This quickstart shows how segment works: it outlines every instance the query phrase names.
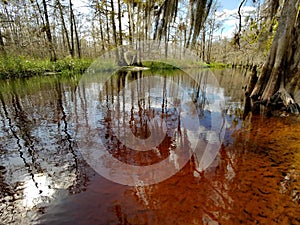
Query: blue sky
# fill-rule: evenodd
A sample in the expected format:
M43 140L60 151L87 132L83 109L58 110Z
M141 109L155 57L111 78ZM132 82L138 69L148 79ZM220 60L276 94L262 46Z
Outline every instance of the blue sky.
M238 8L239 4L240 4L241 0L220 0L220 2L222 6L223 9L228 9L230 10Z
M229 38L233 37L233 35L237 27L238 21L238 16L237 18L238 12L238 8L242 0L219 0L221 6L218 10L218 20L222 22L222 28L218 31L216 32L216 36L218 36L222 34L222 37L226 37ZM251 5L252 1L248 0L244 5L241 10L243 17L247 15L254 14L255 10Z

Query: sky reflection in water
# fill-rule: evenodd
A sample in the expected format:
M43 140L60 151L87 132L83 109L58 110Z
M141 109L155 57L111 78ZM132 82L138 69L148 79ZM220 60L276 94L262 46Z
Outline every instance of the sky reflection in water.
M1 82L0 101L0 182L1 186L0 199L0 222L6 224L166 224L236 224L240 222L254 222L283 224L288 221L295 224L299 223L299 164L300 160L299 147L300 122L296 119L260 118L253 116L242 122L241 117L242 81L241 76L245 71L222 70L214 72L222 88L214 90L218 93L224 93L226 100L226 131L223 143L212 167L204 172L199 171L199 160L196 153L180 171L163 182L148 186L137 185L133 187L123 186L110 181L97 174L85 161L76 138L80 133L80 129L90 127L94 128L98 126L97 141L101 141L99 135L105 139L105 133L113 128L118 131L118 124L116 119L111 120L109 128L104 122L107 116L100 109L92 121L88 110L98 108L100 98L111 103L114 98L114 104L109 104L110 111L114 111L113 119L125 114L124 122L130 121L131 103L121 98L121 89L111 94L108 88L100 97L96 82L92 82L85 87L78 85L78 80L56 77L34 78L9 82ZM131 165L150 165L170 157L176 169L176 155L171 152L175 142L171 137L174 131L178 132L178 113L170 103L163 107L153 101L149 112L144 110L145 116L165 115L167 134L161 146L155 151L135 152L125 148L113 138L106 146L119 146L111 149L109 153L119 160ZM211 129L211 119L214 107L203 104L203 100L198 102L197 114L203 130ZM147 123L139 118L139 110L134 109L131 128L138 136L148 138L139 123ZM192 82L181 80L192 99L196 92ZM94 89L97 102L90 102L89 90ZM209 140L209 132L203 132L202 140ZM176 74L171 79L184 79L182 75ZM189 105L183 105L185 111L190 113ZM143 110L151 106L145 100ZM120 105L126 108L116 106L118 95ZM165 102L172 102L170 94ZM193 132L193 126L188 125Z

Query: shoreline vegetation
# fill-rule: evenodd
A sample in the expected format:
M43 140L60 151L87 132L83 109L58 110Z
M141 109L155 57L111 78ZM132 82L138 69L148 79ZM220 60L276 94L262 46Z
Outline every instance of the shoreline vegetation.
M78 59L68 58L62 59L52 62L48 59L31 59L18 56L20 57L4 57L0 59L0 79L10 79L31 77L38 76L46 76L58 74L67 75L82 73L89 67L93 60L91 59Z
M80 74L84 73L95 60L96 59L84 58L86 59L66 58L62 59L52 62L48 59L30 59L23 57L6 57L0 58L0 79L10 79L31 77L38 76L62 75L69 75ZM146 62L142 65L154 71L159 70L172 70L178 68L172 64L168 64L157 62ZM218 69L227 68L242 67L243 65L236 66L231 64L227 64L216 62L212 62L210 63L201 63L197 64L197 67L201 68ZM195 67L195 65L192 66Z

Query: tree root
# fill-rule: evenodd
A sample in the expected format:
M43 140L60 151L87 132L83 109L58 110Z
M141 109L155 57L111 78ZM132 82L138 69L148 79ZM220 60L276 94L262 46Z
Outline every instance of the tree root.
M286 90L285 88L281 88L270 98L270 102L273 103L280 103L284 105L286 107L287 107L291 104L295 104L295 102L293 98L291 96Z
M259 105L263 105L267 107L269 113L271 113L275 111L285 111L289 113L296 114L300 114L300 108L298 104L299 103L296 103L291 95L287 92L285 88L281 87L272 97L266 100L263 100L255 102L256 105L261 104Z

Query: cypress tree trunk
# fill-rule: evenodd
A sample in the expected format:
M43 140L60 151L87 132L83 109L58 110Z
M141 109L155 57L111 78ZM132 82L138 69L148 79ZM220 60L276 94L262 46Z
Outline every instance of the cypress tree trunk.
M279 22L278 28L275 36L266 62L263 67L261 75L253 90L249 90L256 106L257 105L263 104L270 110L279 109L283 108L293 113L299 113L299 106L300 100L299 91L300 83L298 78L300 77L300 29L299 6L299 0L287 0L284 4Z

